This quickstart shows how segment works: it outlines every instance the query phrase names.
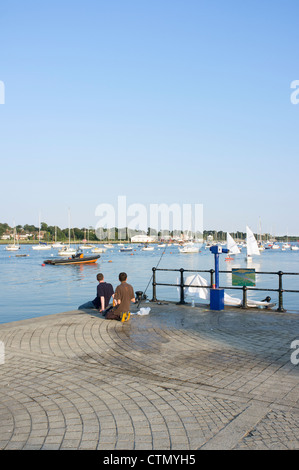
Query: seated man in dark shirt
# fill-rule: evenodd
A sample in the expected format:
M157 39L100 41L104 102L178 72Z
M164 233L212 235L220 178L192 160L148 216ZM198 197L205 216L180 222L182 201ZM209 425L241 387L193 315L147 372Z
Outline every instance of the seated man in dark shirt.
M98 283L97 290L97 297L92 301L87 302L79 307L78 309L98 309L102 313L108 308L111 297L114 298L114 290L111 284L104 281L104 275L100 272L97 276Z

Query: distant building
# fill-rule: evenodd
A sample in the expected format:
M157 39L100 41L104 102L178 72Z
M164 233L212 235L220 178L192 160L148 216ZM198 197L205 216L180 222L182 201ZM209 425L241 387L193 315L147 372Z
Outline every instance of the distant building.
M40 233L41 234L37 235L37 239L41 239L40 240L44 239L46 232L47 231L40 231Z
M149 243L154 242L158 239L156 237L140 234L138 235L136 235L131 238L131 242L134 243Z
M27 234L21 234L17 235L17 238L20 240L29 240L27 239L33 236L33 234L25 233Z

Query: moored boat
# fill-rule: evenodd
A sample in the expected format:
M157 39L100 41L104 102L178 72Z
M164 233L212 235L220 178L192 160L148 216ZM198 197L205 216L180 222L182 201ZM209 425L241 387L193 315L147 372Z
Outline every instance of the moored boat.
M179 248L179 252L182 253L199 253L199 246L196 246L194 243L190 242L192 243L188 243L180 247Z
M91 250L92 252L93 253L105 253L107 249L103 247L95 247Z
M49 259L44 261L45 264L56 265L77 264L87 264L96 263L100 255L86 256L83 255L83 253L78 253L76 254L71 256L71 257L61 259Z
M52 248L63 248L64 246L64 244L60 242L56 242L52 244Z
M13 237L14 239L14 243L6 246L6 250L9 251L18 251L20 249L19 240L16 244L17 235L16 234L16 227L14 227L14 233Z
M82 250L87 249L85 250L91 249L95 246L94 245L88 244L82 244L84 245L80 245L79 248Z
M154 249L154 247L153 246L145 245L142 247L142 251L153 251Z
M49 245L45 243L40 242L38 245L33 245L32 248L34 250L41 250L39 251L49 250L51 249L51 245Z
M6 248L7 251L18 251L20 248L20 246L15 244L10 244L12 245L7 245Z
M61 256L68 256L75 255L77 252L76 248L72 248L69 244L69 246L64 246L59 252L58 250L58 255Z
M276 250L274 249L280 249L280 246L277 244L275 242L272 246L272 249Z

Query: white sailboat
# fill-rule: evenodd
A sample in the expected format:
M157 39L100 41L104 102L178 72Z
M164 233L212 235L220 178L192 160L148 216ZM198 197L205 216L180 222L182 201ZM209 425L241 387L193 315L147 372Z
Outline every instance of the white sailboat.
M53 244L52 243L52 248L63 248L64 245L60 242L57 242L57 228L55 225L55 240Z
M251 261L252 260L252 256L255 255L260 256L260 250L259 250L257 242L253 233L251 229L247 226L246 227L246 240L247 254L246 259L247 261Z
M16 235L16 228L14 225L14 230L13 235L14 239L14 243L6 246L6 250L9 251L18 251L20 248L19 242L16 243L17 236Z
M67 247L67 245L63 247L59 252L58 250L58 255L61 256L69 256L77 253L77 250L74 248L70 246L70 211L69 214L69 243Z
M199 246L198 246L192 242L190 242L178 248L181 254L182 253L198 253L199 251Z
M6 248L7 251L18 251L20 248L20 246L16 244L10 244L12 245L7 245Z
M152 246L146 245L142 247L142 251L153 251L154 249L154 247Z
M63 248L64 246L64 244L60 242L56 242L52 244L52 248Z
M51 245L47 245L46 243L41 243L40 240L41 237L40 232L40 214L39 216L39 236L38 234L39 244L37 245L33 245L32 248L34 250L49 250L51 249Z
M37 245L32 246L32 249L35 250L49 250L51 249L51 245L43 244L41 242Z
M260 251L264 251L265 249L265 248L262 242L262 231L261 224L261 220L259 217L259 223L260 233L259 238L258 247Z
M59 256L66 256L75 255L77 252L78 251L74 248L69 247L71 246L66 246L62 248L58 253Z
M227 248L229 251L229 255L234 254L232 255L238 254L241 252L237 244L230 234L227 231Z
M96 246L92 248L91 252L94 253L105 253L107 249L108 248L102 247L98 247Z
M86 241L86 228L84 231L84 237L83 244L78 247L82 250L95 248L94 247L94 245L90 244L89 241L89 228L88 231L88 236Z

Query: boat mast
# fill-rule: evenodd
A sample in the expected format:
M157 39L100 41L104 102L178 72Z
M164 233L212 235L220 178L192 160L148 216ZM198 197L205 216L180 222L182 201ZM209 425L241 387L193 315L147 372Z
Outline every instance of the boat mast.
M70 247L70 208L68 211L69 225L69 249Z
M39 243L40 245L40 224L41 216L39 211L39 236L38 234Z

